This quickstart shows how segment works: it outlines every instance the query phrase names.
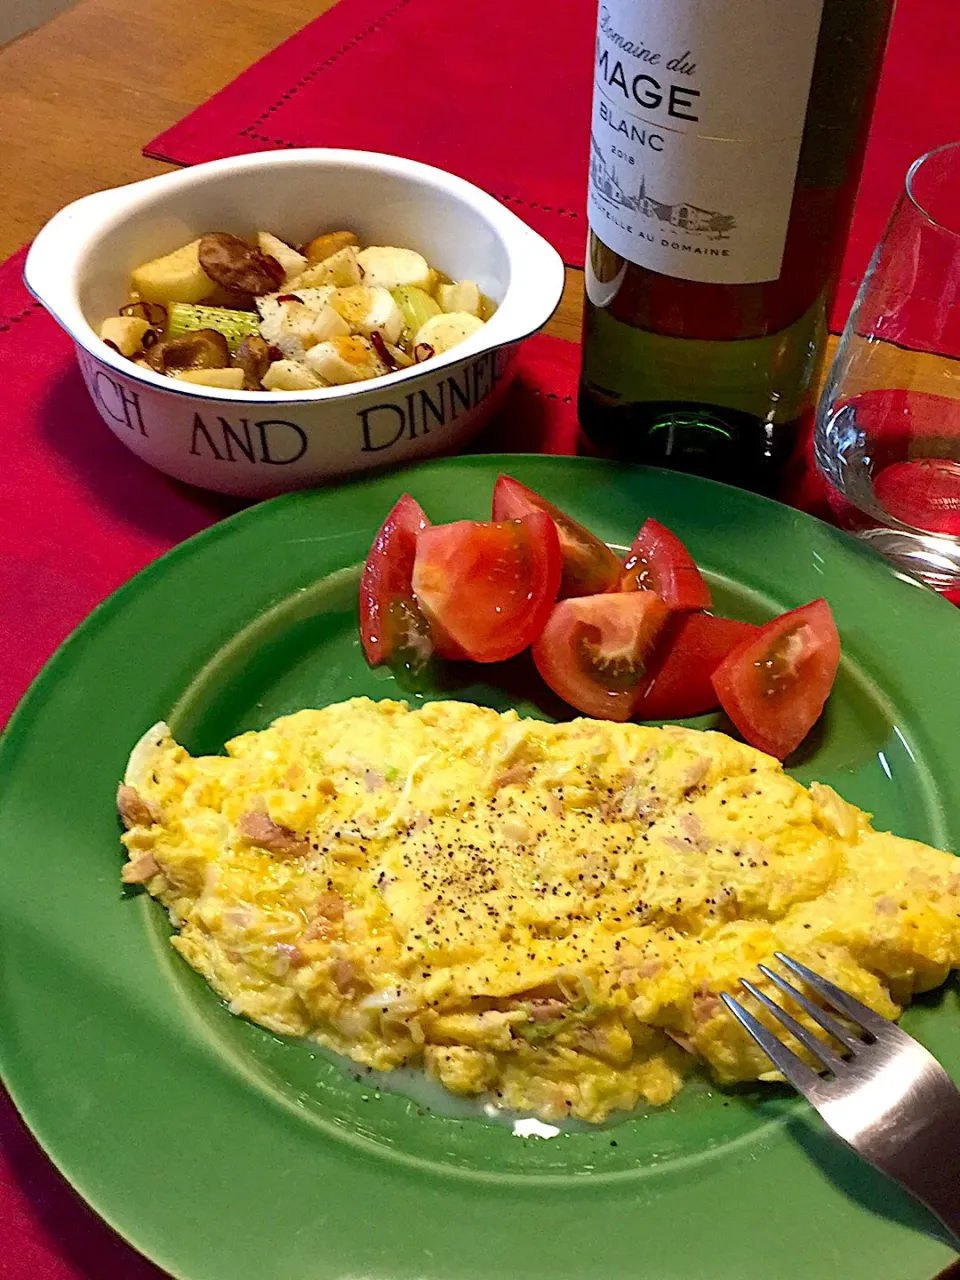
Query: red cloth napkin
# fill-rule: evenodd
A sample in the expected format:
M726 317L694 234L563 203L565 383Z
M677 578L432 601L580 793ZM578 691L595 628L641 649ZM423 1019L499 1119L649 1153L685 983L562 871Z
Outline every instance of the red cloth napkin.
M581 265L584 257L586 169L595 3L568 4L560 11L552 0L342 0L146 147L146 154L184 164L275 147L340 146L397 153L452 170L500 198L555 245L570 265ZM958 0L902 0L895 15L857 209L831 325L841 329L860 280L914 158L933 147L960 137L960 82L955 67L960 28ZM393 86L395 92L358 93L357 84Z

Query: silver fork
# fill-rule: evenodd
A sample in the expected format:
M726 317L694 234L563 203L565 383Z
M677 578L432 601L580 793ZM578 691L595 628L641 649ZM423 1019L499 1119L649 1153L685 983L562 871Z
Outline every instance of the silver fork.
M802 964L777 951L776 959L835 1011L860 1029L857 1035L767 965L758 965L761 972L844 1048L840 1055L749 981L741 978L741 984L822 1065L824 1075L811 1068L732 996L723 993L723 1002L792 1086L810 1102L830 1128L860 1156L924 1203L943 1223L960 1249L960 1092L934 1057L908 1034Z

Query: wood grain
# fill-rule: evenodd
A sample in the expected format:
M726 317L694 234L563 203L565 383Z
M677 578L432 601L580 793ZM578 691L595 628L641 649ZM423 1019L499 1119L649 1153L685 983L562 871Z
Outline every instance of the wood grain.
M76 7L0 51L0 152L4 157L3 207L0 219L0 259L26 241L63 205L95 190L151 176L171 167L140 155L147 141L205 100L253 62L330 6L333 0L230 0L169 0L131 5L129 0L80 0ZM582 273L568 268L565 294L547 332L579 342L582 311ZM940 1280L960 1280L960 1263L944 1273Z
M161 3L130 4L128 0L81 0L80 4L0 51L0 152L4 157L3 214L0 223L0 257L4 257L33 235L57 209L83 194L160 173L171 167L139 154L147 141L225 85L250 64L331 5L332 0L230 0L165 0Z

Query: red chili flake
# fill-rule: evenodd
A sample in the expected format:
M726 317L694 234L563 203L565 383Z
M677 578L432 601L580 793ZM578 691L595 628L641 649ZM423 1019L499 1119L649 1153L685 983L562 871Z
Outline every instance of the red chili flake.
M303 299L299 296L291 293L291 294L279 294L276 299L278 303L289 302L293 302L302 303Z
M373 330L370 335L370 341L377 355L383 363L387 365L389 369L396 369L398 366L396 359L389 350L381 333L377 330Z
M428 343L423 342L416 345L414 352L414 357L417 363L427 360L435 355L435 349Z

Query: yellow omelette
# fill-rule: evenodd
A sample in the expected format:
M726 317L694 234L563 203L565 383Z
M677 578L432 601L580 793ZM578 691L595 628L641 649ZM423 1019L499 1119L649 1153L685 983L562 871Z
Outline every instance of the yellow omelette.
M146 887L167 909L176 930L171 943L237 1013L283 1035L312 1038L357 1062L382 1070L418 1064L450 1090L552 1120L569 1116L599 1123L613 1110L669 1102L697 1059L722 1083L765 1078L771 1066L718 1000L739 982L781 949L826 975L885 1016L894 1017L915 992L936 987L960 961L960 866L951 854L872 829L869 817L823 785L801 786L772 758L718 733L583 720L556 725L458 702L436 702L411 711L404 702L357 699L318 710L304 710L231 740L224 755L194 758L159 724L137 745L118 797L128 858L123 879Z

